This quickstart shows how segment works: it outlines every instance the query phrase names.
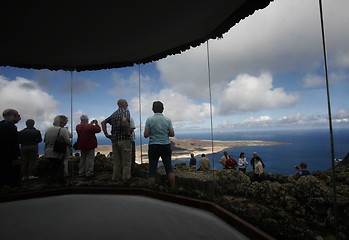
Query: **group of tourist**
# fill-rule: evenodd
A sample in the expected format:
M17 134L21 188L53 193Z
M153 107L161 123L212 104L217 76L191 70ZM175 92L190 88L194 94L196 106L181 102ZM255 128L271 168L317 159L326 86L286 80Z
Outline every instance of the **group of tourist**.
M103 130L104 135L112 141L112 151L109 156L113 159L113 167L112 180L122 183L127 183L131 177L135 162L135 144L134 133L135 125L128 109L128 103L124 98L117 101L118 109L102 122L100 127L97 120L92 120L89 124L89 118L85 114L80 117L81 123L76 126L78 137L77 141L74 145L74 149L81 151L79 166L79 178L94 178L94 168L95 150L97 146L97 139L95 135ZM27 180L37 178L34 174L34 168L38 153L38 144L42 141L41 132L34 127L35 121L29 118L26 122L26 128L18 133L16 125L21 119L19 113L14 109L6 109L3 113L4 120L0 122L0 170L0 187L4 185L13 186L19 186L21 180ZM152 107L154 115L146 120L144 137L149 139L148 157L149 161L149 182L154 183L159 159L161 156L165 169L170 187L175 187L175 175L172 168L171 159L172 152L169 138L175 135L171 120L163 116L164 105L157 100ZM49 163L49 175L48 182L49 186L61 186L65 184L65 176L68 172L68 160L70 156L72 144L71 140L72 136L67 127L68 117L58 114L53 121L53 126L47 129L44 138L45 146L44 157ZM220 161L224 169L238 170L246 173L246 169L249 164L244 153L240 153L238 161L225 150ZM261 180L265 166L261 158L254 152L250 162L256 180ZM310 175L306 163L302 163L295 167L295 177ZM200 166L198 170L207 171L211 169L210 160L203 153L199 162ZM190 167L196 167L196 157L191 153ZM111 125L111 134L108 133L107 124Z
M249 164L246 158L245 153L241 152L238 161L236 161L233 157L233 155L228 155L228 151L224 151L222 156L220 160L220 164L221 164L223 169L230 169L237 170L237 169L245 173L246 173L246 169ZM254 152L252 158L250 162L254 172L257 178L262 176L264 171L265 166L261 158L258 156L256 152ZM206 171L210 171L211 165L209 159L207 158L205 154L202 154L199 162L200 166L198 170ZM193 153L192 152L191 157L189 163L190 167L195 168L196 168L196 159Z
M220 165L221 163L223 169L229 169L243 171L241 172L246 173L246 169L249 164L246 158L245 153L241 152L237 162L233 157L233 155L228 155L228 151L224 151L222 156L220 160ZM263 176L265 165L261 158L260 158L256 152L253 152L253 156L250 161L253 171L254 180L259 181L263 180ZM312 174L307 170L307 163L303 162L298 166L293 167L295 171L293 176L297 179L302 176L307 176ZM199 163L200 167L197 169L200 171L209 171L211 168L210 160L206 156L205 154L202 154ZM190 157L189 166L192 168L196 168L197 161L193 153L192 153Z
M81 156L79 166L79 177L84 178L92 178L94 175L94 158L97 141L95 134L101 132L101 126L105 136L111 140L112 144L112 151L113 167L112 180L122 183L126 183L131 177L132 166L135 164L135 150L134 133L135 125L128 109L128 102L124 99L119 99L117 103L118 109L102 122L100 127L97 120L92 120L89 124L89 118L85 114L80 117L81 123L76 126L76 130L78 138L74 148L81 151ZM28 127L18 133L16 125L21 119L19 113L14 109L6 109L3 113L4 120L0 122L0 152L2 152L0 160L0 187L7 185L11 187L20 186L21 176L23 176L23 180L36 178L34 175L34 169L35 161L38 157L38 145L42 140L40 131L34 128L35 120L29 119L26 123ZM155 115L148 118L145 125L144 137L149 139L149 148L148 152L149 162L149 182L154 183L159 158L161 157L167 173L169 185L175 187L175 175L172 168L171 162L172 152L169 138L175 135L171 120L167 118L162 114L164 109L162 102L157 101L153 103L152 109ZM67 161L70 155L72 144L71 140L72 136L67 127L68 117L61 115L54 117L53 126L47 129L44 138L45 146L44 157L49 163L49 175L48 182L49 186L61 186L65 184L65 173L67 173L68 167ZM107 128L107 124L111 125L111 133L109 134Z

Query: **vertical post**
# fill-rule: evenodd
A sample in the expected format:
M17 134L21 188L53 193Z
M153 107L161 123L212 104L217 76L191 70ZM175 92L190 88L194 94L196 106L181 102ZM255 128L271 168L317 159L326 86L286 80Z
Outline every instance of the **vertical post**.
M141 100L141 77L140 68L140 64L138 64L138 68L139 82L139 117L140 129L139 127L140 131L139 133L140 135L140 143L141 159L141 165L143 162L143 151L142 144L143 146L142 141L142 117Z
M70 96L70 100L71 104L70 109L70 114L71 122L70 120L71 134L71 146L73 146L73 72L71 69L70 74L70 91L71 89ZM74 178L74 174L73 174L75 169L73 169L73 165L71 165L72 167L71 175L72 177L72 181ZM72 160L73 158L73 150L71 147L70 156ZM67 164L68 164L67 168L69 173L69 160L68 158ZM72 161L71 162L72 164Z
M70 84L71 85L70 88L71 92L70 93L70 98L71 96L70 100L71 104L70 110L71 110L70 114L71 118L71 137L72 135L71 142L73 146L73 71L70 71L71 75L70 73L70 81L71 79Z
M319 0L320 18L321 25L322 41L323 50L324 62L324 66L326 82L327 103L328 111L329 124L330 142L331 155L332 171L332 175L333 195L333 199L334 203L333 204L334 220L336 239L338 239L337 214L337 202L336 179L335 166L334 145L333 133L332 122L331 106L330 97L329 85L328 70L327 60L326 47L326 42L325 37L324 22L323 17L322 0Z
M214 152L214 145L213 122L213 117L212 102L211 83L210 63L209 48L209 44L207 39L206 43L207 57L208 79L209 91L210 113L210 122L211 136L211 140L212 158L212 167L214 171L215 166L214 161L215 163ZM213 181L214 179L214 192L216 189L216 183L215 172L213 171L214 176Z

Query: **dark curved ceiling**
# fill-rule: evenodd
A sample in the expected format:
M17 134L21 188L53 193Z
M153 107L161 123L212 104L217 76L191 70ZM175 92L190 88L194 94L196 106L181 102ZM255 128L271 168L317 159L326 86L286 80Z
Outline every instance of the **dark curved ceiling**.
M242 19L267 6L273 0L195 0L178 0L174 1L151 0L147 1L2 1L0 12L1 29L0 46L0 66L8 66L39 69L62 70L75 70L80 71L122 67L159 60L169 55L176 54L202 43L209 39L220 37Z

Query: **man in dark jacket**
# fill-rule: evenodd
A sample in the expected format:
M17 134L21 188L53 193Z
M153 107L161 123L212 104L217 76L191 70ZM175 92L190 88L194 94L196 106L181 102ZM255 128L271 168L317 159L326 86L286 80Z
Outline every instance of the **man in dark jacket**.
M28 119L26 122L26 128L19 132L19 142L21 145L21 152L22 168L22 172L23 180L36 178L34 175L34 170L36 162L38 155L38 143L42 142L42 137L40 131L35 128L34 129L35 121L32 119Z
M15 125L17 123L22 119L15 109L6 109L3 113L4 120L0 122L0 187L7 185L11 187L18 186L20 185L20 159L19 161L20 153L19 142L17 128Z
M257 160L260 161L264 169L265 167L265 165L262 160L257 154L256 152L253 152L253 157L250 162L252 167L253 167L253 172L255 169L255 165L257 162Z

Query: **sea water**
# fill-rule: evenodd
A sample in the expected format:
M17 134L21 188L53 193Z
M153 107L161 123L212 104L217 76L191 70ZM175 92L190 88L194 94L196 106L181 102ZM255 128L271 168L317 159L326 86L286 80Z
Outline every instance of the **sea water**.
M244 152L249 163L255 151L262 159L265 165L265 171L268 172L284 174L294 174L294 165L299 165L300 162L307 162L309 171L328 170L331 166L331 148L329 131L325 129L309 130L301 130L280 130L258 131L245 131L225 133L214 133L214 140L224 140L228 141L241 140L250 140L273 141L285 143L285 144L270 146L257 146L241 147L226 149L229 155L232 154L237 161L240 153ZM344 158L349 151L349 129L338 129L334 131L334 142L335 158ZM218 162L223 155L223 151L215 154L206 153L206 157L210 158L211 164L211 168L222 169L222 165ZM202 134L192 135L185 134L181 135L177 135L177 138L192 138L209 139L212 134ZM184 162L189 163L189 155L187 159L176 160L175 162ZM198 168L198 163L201 156L196 156ZM248 170L252 171L252 167L248 166Z
M328 129L303 129L301 130L279 130L255 131L213 132L213 140L223 140L227 141L248 140L273 141L285 143L285 144L270 146L258 146L242 147L226 149L229 155L232 154L237 161L240 152L244 152L248 161L252 158L252 153L257 152L265 164L265 171L268 172L284 174L293 174L295 165L299 165L300 162L306 162L310 171L328 170L331 166L331 158L330 137ZM349 151L349 129L334 129L334 142L335 158L344 158ZM211 133L204 132L198 133L176 133L176 138L179 139L193 138L207 140L211 140ZM224 151L212 155L212 150L204 152L211 162L211 168L222 169L222 166L219 161ZM98 145L111 145L110 140L105 138L102 134L98 134ZM174 160L173 164L180 162L186 162L188 165L190 156L186 158ZM43 155L43 142L39 146L40 150L39 153ZM148 139L142 138L142 144L148 144ZM197 167L199 167L200 156L195 156L197 160ZM136 139L136 145L140 145L140 140L138 136ZM248 171L252 170L251 166L248 166Z

